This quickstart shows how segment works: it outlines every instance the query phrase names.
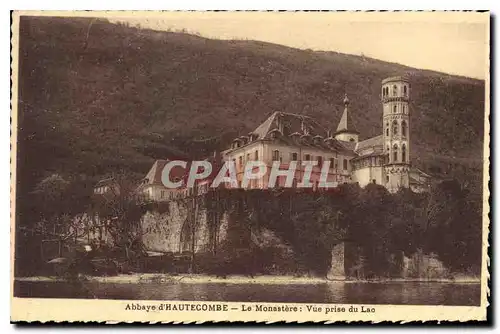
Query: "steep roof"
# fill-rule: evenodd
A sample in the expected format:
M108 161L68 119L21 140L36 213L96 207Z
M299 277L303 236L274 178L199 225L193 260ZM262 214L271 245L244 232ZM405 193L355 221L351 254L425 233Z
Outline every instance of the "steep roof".
M356 142L346 141L338 141L340 145L341 145L346 149L352 151L354 151L356 146Z
M144 180L143 184L156 185L162 185L161 176L162 178L162 173L163 169L168 161L160 159L155 161L153 165L145 177Z
M336 139L332 137L326 129L311 117L304 115L281 112L275 112L253 131L249 135L255 136L250 141L262 139L269 139L273 138L272 133L276 132L280 134L273 139L281 141L288 145L311 147L327 150L346 151L353 151L354 146L345 145ZM241 139L241 137L236 139Z
M347 96L347 94L344 99L344 105L345 107L341 118L337 128L336 133L346 133L344 132L359 134L359 132L355 127L350 114L348 106L349 106L349 100Z
M251 133L257 136L257 139L264 139L269 133L275 129L279 130L281 126L286 135L288 135L297 132L302 134L306 129L311 136L319 135L325 138L327 137L327 130L309 116L289 113L281 112L275 112L269 117Z

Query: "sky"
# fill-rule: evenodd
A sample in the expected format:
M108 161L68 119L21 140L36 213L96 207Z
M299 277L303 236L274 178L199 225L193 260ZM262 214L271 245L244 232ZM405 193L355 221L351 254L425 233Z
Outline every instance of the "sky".
M126 21L133 25L160 30L178 30L185 29L189 32L198 33L205 37L220 39L246 39L264 41L304 49L331 51L365 56L418 68L427 69L481 79L488 77L489 39L489 15L481 13L461 13L457 12L439 13L380 13L304 12L178 12L150 13L146 17L144 13L133 16L109 18L113 21Z

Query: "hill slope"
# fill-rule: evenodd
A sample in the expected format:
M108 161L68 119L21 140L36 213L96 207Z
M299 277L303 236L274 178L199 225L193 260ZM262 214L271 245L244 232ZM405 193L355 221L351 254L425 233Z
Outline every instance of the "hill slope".
M19 141L19 178L28 188L46 172L77 173L98 177L112 170L122 168L145 175L153 159L184 156L200 157L216 149L225 148L231 138L239 133L248 133L275 110L306 114L335 130L340 118L344 91L350 96L353 121L364 139L381 133L380 85L382 79L389 76L406 74L410 76L412 89L411 122L412 162L427 169L451 165L481 168L484 109L484 81L420 70L367 58L331 52L314 52L254 41L219 41L181 33L151 31L113 24L103 20L38 17L23 17L20 22Z

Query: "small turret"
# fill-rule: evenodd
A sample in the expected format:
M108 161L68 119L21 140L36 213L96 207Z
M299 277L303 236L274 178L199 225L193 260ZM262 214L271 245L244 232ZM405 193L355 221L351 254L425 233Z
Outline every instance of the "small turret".
M359 133L354 126L349 111L349 106L350 102L346 93L343 100L344 106L344 110L342 116L335 133L335 137L337 140L353 142L358 142L358 137Z

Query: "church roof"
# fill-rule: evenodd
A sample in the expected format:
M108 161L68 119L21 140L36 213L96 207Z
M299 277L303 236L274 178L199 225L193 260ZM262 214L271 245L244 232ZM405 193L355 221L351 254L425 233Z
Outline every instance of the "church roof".
M355 148L355 152L360 156L378 155L383 153L383 135L379 135L379 136L374 137L358 142Z
M383 148L383 135L379 135L379 136L374 137L358 142L357 146L356 147L356 151L360 151L364 149L369 148L376 146L382 146Z

